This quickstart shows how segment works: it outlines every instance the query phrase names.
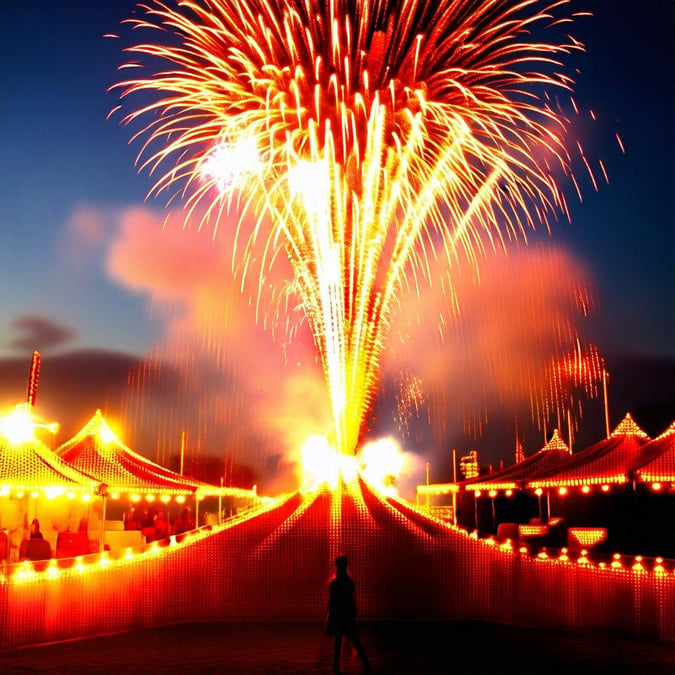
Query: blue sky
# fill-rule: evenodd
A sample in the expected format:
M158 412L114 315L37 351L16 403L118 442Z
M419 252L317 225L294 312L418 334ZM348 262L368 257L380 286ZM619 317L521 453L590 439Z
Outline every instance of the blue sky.
M102 37L119 31L119 22L132 14L134 3L126 0L3 0L0 15L0 132L1 136L0 169L0 358L29 360L33 347L48 355L90 348L145 356L165 330L162 314L152 311L147 294L110 276L106 261L119 213L142 205L151 182L147 174L139 175L134 164L137 147L129 147L129 131L107 116L118 100L107 89L120 78L116 68L124 61L120 41ZM595 16L581 21L573 33L586 44L587 52L580 57L575 99L598 117L586 142L607 164L610 182L596 192L585 190L582 204L569 192L573 223L556 225L551 236L588 269L598 296L593 336L602 353L675 359L674 145L674 7L671 0L576 0L577 8L594 12ZM624 155L618 149L614 134L618 131L627 149ZM161 212L162 202L152 202L147 206Z

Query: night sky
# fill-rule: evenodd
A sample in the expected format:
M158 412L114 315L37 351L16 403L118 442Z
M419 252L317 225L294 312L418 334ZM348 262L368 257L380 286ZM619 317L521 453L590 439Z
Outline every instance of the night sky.
M119 22L132 14L134 3L123 0L3 0L0 21L1 102L0 207L0 371L3 380L0 402L12 404L22 399L32 349L43 353L43 414L69 414L55 402L61 390L77 391L69 419L60 419L64 430L83 424L98 406L115 411L129 366L143 359L163 337L172 318L156 309L144 284L124 274L125 265L117 246L125 218L143 205L152 180L134 166L138 146L129 146L129 130L120 125L120 116L106 117L118 99L107 89L121 78L116 68L124 61L121 40L102 37L119 31ZM571 224L562 219L548 236L588 271L597 304L589 332L608 362L615 423L630 409L651 434L659 433L675 416L675 335L674 160L673 131L675 15L673 0L578 0L574 6L594 13L574 26L572 33L586 45L586 52L573 60L579 67L575 97L580 108L593 110L597 119L582 130L587 153L603 158L610 184L600 183L597 193L584 184L582 204L570 189ZM150 200L144 207L161 214L162 200ZM619 149L615 134L620 134L626 153Z

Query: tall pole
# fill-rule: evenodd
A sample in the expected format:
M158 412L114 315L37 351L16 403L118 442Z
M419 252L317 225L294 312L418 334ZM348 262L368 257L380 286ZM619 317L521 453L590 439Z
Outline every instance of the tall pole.
M569 408L567 412L568 435L569 446L570 452L572 452L573 446L573 441L574 441L572 424L571 417L571 411Z
M26 401L31 410L34 408L35 404L39 380L41 359L40 351L34 350L32 355L27 392Z
M453 507L453 523L456 527L457 523L457 513L456 515L457 507L457 492L453 491L452 495ZM452 449L453 483L457 484L457 478L456 455L456 449Z
M425 467L426 475L426 485L429 486L430 482L430 464L431 463L427 462ZM427 510L430 510L430 496L428 491L427 490L426 501L426 506Z
M102 514L100 530L100 537L99 552L103 552L105 549L105 526L107 514L106 515L107 507L107 489L102 495Z
M222 504L223 482L223 476L221 476L220 479L220 489L218 503L218 523L221 524L222 522Z
M184 461L185 441L186 437L185 430L183 430L181 436L180 462L180 475L183 476L184 465Z
M606 369L603 369L603 384L604 406L605 419L606 437L609 438L610 434L610 421L609 416L608 393L608 374Z

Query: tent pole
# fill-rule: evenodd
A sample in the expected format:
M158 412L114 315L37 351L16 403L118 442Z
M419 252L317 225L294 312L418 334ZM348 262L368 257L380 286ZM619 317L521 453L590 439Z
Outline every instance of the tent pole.
M221 476L220 479L220 487L218 503L218 524L222 524L222 504L223 482L223 476Z
M102 496L102 516L101 520L100 531L99 552L103 552L105 549L105 526L106 518L107 496L105 492Z
M608 394L608 389L607 385L608 379L608 374L606 369L603 369L603 385L604 405L605 419L606 437L609 438L610 436L610 422L609 417Z

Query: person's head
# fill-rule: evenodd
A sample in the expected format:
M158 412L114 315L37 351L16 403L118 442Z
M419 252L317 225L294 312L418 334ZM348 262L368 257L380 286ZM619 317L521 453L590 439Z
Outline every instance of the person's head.
M31 532L36 533L40 531L40 526L38 518L34 518L31 523L30 530Z
M343 555L336 557L335 564L338 571L344 571L347 569L348 561L347 557Z

